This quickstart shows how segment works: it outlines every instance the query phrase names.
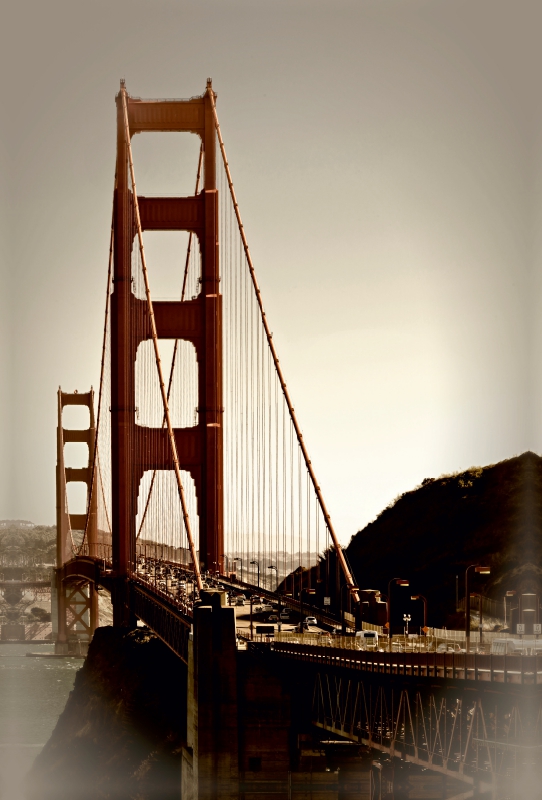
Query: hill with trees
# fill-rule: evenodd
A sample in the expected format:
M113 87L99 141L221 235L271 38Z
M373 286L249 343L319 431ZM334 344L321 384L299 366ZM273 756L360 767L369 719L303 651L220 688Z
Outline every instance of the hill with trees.
M396 577L409 579L409 589L395 588L395 596L407 613L411 611L406 595L423 594L428 600L430 625L458 625L454 618L456 602L456 575L459 580L459 598L463 597L465 569L472 564L488 564L492 570L490 576L474 576L471 589L503 603L505 591L532 592L542 597L542 458L531 451L490 466L472 468L460 473L425 479L419 487L400 496L373 521L352 537L346 553L360 588L377 588L387 594L389 580Z

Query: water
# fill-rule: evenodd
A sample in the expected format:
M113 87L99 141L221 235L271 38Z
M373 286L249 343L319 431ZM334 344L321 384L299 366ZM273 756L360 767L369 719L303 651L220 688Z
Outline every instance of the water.
M24 778L41 749L49 738L73 686L76 672L82 665L82 659L63 659L31 658L26 656L26 652L52 653L53 645L40 645L30 642L18 644L1 644L0 649L0 800L24 800Z

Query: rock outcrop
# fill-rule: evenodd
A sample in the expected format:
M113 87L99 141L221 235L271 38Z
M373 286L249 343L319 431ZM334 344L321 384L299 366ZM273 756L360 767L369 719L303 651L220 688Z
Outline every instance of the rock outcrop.
M27 800L171 800L180 796L181 749L186 737L186 666L153 634L143 627L130 631L105 627L97 629L83 667L77 674L73 691L51 737L37 758L28 777Z

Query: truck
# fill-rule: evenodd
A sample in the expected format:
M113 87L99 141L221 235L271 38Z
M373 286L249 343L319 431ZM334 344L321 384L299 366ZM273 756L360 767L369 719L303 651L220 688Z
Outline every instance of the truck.
M379 635L377 631L369 630L362 630L360 631L356 631L355 635L357 642L362 649L378 649L378 641Z

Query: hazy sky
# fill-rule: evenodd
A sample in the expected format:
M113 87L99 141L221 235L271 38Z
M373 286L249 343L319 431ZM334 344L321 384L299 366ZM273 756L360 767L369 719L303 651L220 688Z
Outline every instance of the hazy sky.
M56 388L85 390L98 380L115 153L115 97L122 76L131 94L144 97L186 97L202 93L211 75L239 202L275 340L306 441L340 538L344 542L399 494L430 476L496 461L530 449L542 451L540 396L541 127L539 123L541 3L458 0L354 0L216 0L166 2L143 0L16 2L4 2L0 47L2 92L1 189L1 431L0 517L18 517L51 524L55 517ZM141 180L147 191L164 190L165 173L142 164Z

